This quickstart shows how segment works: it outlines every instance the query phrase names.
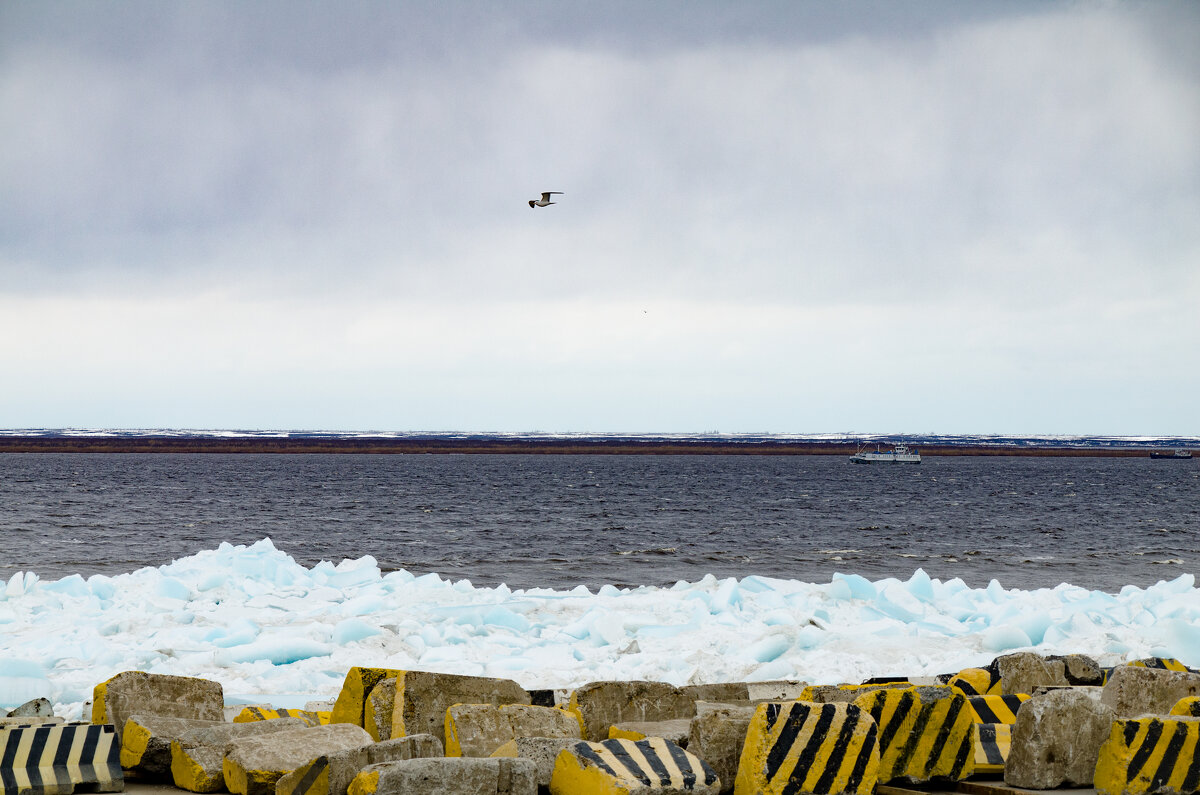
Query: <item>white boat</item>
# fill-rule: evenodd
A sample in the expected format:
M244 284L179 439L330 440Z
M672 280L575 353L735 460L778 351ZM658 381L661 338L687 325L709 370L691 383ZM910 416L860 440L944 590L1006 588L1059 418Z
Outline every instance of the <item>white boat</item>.
M874 450L867 450L865 445L849 458L852 463L866 464L873 463L921 463L921 457L916 448L910 449L906 444L897 444L890 450L881 450L878 444Z

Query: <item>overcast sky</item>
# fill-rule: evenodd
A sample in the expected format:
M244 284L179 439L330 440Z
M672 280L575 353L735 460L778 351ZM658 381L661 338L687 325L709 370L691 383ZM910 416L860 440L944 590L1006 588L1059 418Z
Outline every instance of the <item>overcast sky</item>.
M491 2L71 2L8 0L0 4L0 427L124 427L661 432L687 431L1200 434L1200 2ZM564 191L555 206L531 209L526 202L544 190Z

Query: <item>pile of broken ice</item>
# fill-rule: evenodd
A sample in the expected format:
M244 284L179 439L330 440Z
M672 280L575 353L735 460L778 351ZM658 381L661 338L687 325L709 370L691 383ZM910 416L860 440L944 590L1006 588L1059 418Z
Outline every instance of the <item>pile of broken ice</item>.
M931 675L984 665L1003 652L1028 649L1043 654L1087 654L1104 666L1157 655L1200 666L1200 592L1191 573L1145 589L1129 586L1114 594L1064 585L1038 590L1005 589L996 580L980 590L956 579L941 583L919 570L906 581L838 574L825 585L760 577L675 583L672 587L544 589L483 588L401 570L383 574L371 556L305 568L265 539L250 546L222 545L163 566L125 574L42 581L35 573L19 572L0 582L0 707L48 696L62 715L78 719L95 683L127 670L206 678L222 683L229 701L266 701L284 707L336 696L351 665L417 669L514 679L527 689L569 688L597 680L655 680L677 684L794 679L822 685L896 674Z

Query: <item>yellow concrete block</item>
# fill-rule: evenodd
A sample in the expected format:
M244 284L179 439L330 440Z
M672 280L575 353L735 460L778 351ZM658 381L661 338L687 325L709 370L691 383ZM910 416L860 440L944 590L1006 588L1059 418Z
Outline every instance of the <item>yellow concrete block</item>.
M225 790L222 768L223 754L220 749L204 746L185 749L177 739L171 743L171 770L173 781L178 788L197 793L211 793Z
M980 668L968 668L961 671L947 681L947 685L957 690L966 696L1000 695L1002 693L1000 679L997 672Z
M976 722L984 724L1015 724L1017 712L1021 705L1031 697L1027 694L972 696L968 700Z
M404 671L397 669L372 668L355 666L348 671L342 687L331 711L329 723L348 723L366 728L364 718L366 703L372 689L384 679L397 677L403 675Z
M739 763L734 789L735 795L777 795L797 793L828 795L835 793L871 793L876 786L879 764L876 723L868 713L849 703L815 703L798 701L790 703L771 702L758 705L749 726Z
M1172 707L1169 714L1173 716L1196 717L1200 717L1200 696L1191 696L1183 698Z
M1188 795L1200 790L1200 754L1196 751L1200 738L1200 719L1188 717L1166 718L1143 717L1114 720L1109 738L1101 747L1094 778L1094 786L1099 795Z
M965 779L974 772L974 749L975 727L974 716L965 696L950 687L915 687L906 689L877 691L860 697L855 704L871 715L879 728L879 783L885 783L902 778L917 782L940 778L955 780Z
M1012 724L991 724L977 723L975 727L974 750L974 773L1002 773L1011 748Z
M560 753L556 760L550 783L551 795L626 795L632 790L642 791L651 787L674 788L670 791L680 791L717 794L721 783L709 765L673 743L661 738L650 738L642 741L622 740L609 740L602 742L580 742Z
M374 795L378 791L379 779L380 775L378 770L369 770L359 773L353 780L348 790L348 795Z

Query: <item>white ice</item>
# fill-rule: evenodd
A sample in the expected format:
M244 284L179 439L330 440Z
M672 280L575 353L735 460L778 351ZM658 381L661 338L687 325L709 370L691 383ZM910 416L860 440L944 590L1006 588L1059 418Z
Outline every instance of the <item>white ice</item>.
M120 575L43 581L35 573L19 572L0 582L0 706L11 707L42 695L55 703L58 715L78 719L95 685L126 669L207 678L222 683L228 702L269 702L283 708L335 697L350 666L373 666L512 678L527 688L567 688L603 679L650 679L678 684L783 679L829 684L887 675L931 675L989 663L998 654L1025 649L1047 654L1084 653L1105 665L1152 656L1171 657L1200 668L1200 592L1191 573L1144 589L1128 586L1116 595L1067 585L1030 591L1003 588L998 582L973 590L957 579L941 582L918 570L906 581L838 574L826 585L759 577L676 583L673 587L509 590L399 571L382 575L372 556L305 568L265 539L247 547L225 544L166 565Z

